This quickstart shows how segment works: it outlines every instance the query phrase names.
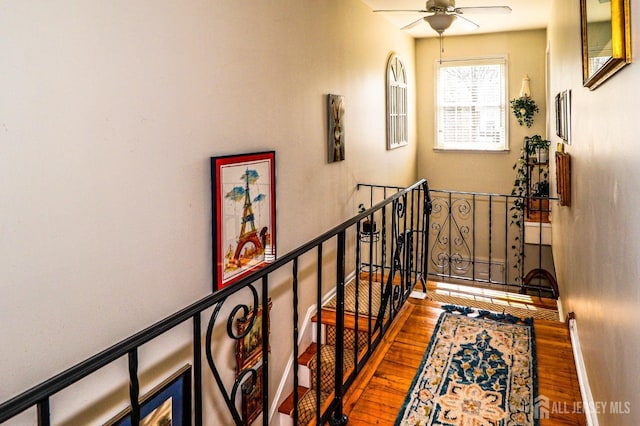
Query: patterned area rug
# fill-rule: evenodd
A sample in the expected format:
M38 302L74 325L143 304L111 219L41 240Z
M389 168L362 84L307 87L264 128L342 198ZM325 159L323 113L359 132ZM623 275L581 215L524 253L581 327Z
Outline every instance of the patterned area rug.
M448 305L442 308L447 310L441 314L422 362L409 391L395 425L461 425L466 426L489 425L503 426L510 425L538 425L534 416L534 400L537 392L535 356L535 340L532 319L522 321L510 315L500 315L482 311L475 317L467 316L475 310L468 308L460 308Z

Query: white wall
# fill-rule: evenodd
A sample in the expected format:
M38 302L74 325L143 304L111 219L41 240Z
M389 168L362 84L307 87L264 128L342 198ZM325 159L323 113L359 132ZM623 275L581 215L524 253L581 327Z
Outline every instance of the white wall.
M581 345L594 401L609 404L598 411L600 425L636 425L640 423L640 315L640 262L640 225L637 220L640 200L637 194L640 183L640 146L637 135L640 131L637 112L640 108L640 69L635 63L626 67L594 91L582 87L579 2L555 2L548 34L550 50L550 97L561 90L572 89L572 144L565 149L572 157L572 206L554 210L553 245L560 288L565 312L575 312L579 324ZM640 32L640 9L631 4L632 58L639 58L638 43ZM627 415L613 414L611 408L614 402L630 402L631 413ZM553 143L560 141L554 136Z
M414 41L371 12L358 0L264 0L241 2L228 0L136 1L6 0L0 4L0 335L0 402L10 397L198 299L211 291L211 209L209 179L210 156L276 149L277 174L278 253L284 254L356 212L353 194L356 182L408 184L416 177L416 128L411 126L409 147L385 151L384 93L386 61L391 51L398 52L408 68L410 84L414 84ZM346 105L346 162L326 164L326 93L344 94ZM290 322L288 309L274 309L274 324ZM411 91L410 112L415 117L415 98Z

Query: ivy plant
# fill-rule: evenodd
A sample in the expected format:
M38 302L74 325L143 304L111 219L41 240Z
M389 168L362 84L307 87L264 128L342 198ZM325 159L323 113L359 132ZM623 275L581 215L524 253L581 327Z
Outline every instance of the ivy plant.
M531 127L533 123L533 117L535 113L539 111L539 108L533 99L527 96L523 96L518 98L512 99L510 102L512 111L518 122L520 126L525 125L528 127Z
M517 276L516 281L520 281L524 258L524 246L521 240L523 233L525 207L529 197L534 196L538 197L543 196L549 196L549 187L546 170L541 169L540 176L544 179L531 187L529 164L530 158L535 155L537 149L549 147L550 141L544 139L539 135L535 135L530 137L526 137L520 152L520 155L513 168L516 172L513 188L510 195L514 197L513 202L510 208L510 225L516 227L516 235L514 238L514 243L511 248L514 250L514 268L517 272Z

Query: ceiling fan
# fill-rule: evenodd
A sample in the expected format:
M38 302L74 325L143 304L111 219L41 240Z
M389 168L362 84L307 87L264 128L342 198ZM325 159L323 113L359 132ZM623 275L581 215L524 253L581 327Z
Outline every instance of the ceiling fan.
M477 29L479 25L465 17L466 14L494 13L507 14L513 10L508 6L486 6L464 7L455 7L455 0L427 0L425 9L419 10L396 9L386 10L374 10L374 12L412 12L430 15L423 16L403 27L401 29L409 29L417 25L424 20L441 36L451 25L458 17L464 20L473 30Z

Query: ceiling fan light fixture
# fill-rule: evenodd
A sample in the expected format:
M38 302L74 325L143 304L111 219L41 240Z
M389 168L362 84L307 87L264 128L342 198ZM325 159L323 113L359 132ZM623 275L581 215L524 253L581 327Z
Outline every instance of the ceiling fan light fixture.
M424 17L424 20L429 23L432 29L436 31L437 33L441 34L448 28L449 28L452 23L456 18L456 16L442 13L436 13L436 14Z

